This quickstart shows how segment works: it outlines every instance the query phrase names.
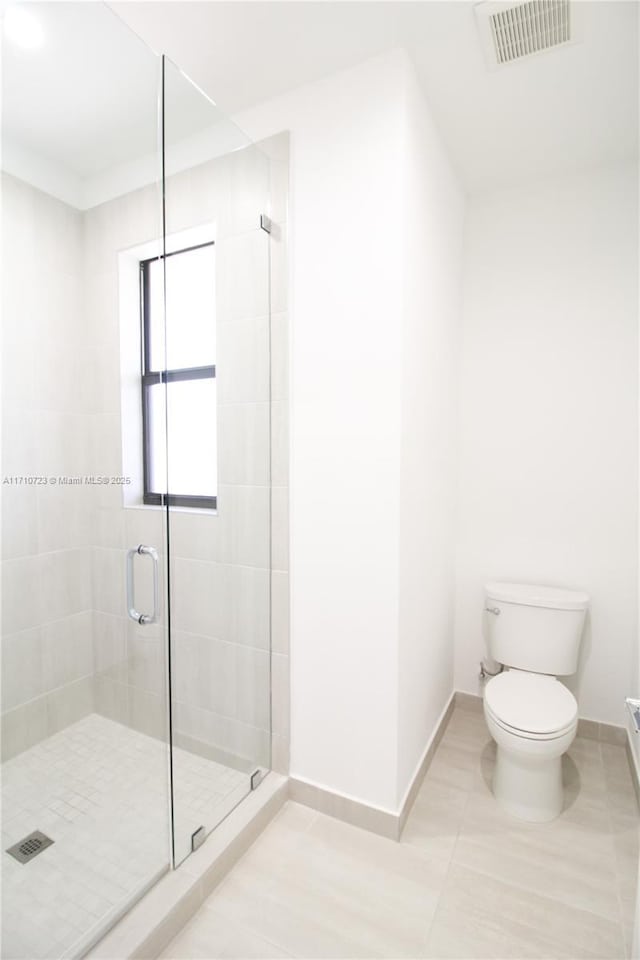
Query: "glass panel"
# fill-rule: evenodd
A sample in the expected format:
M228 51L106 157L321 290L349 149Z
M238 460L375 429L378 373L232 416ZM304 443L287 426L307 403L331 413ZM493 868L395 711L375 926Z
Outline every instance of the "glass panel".
M200 379L202 380L176 382L168 385L168 435L171 439L168 478L169 492L174 495L215 496L217 491L216 464L217 439L216 434L216 379Z
M166 368L174 369L215 364L215 246L211 243L168 255L166 262L166 313L168 321L166 336ZM162 305L163 262L159 260L150 264L151 323L150 328L150 359L152 370L165 369L164 350L164 313Z
M215 497L217 490L216 452L217 448L216 423L216 379L198 379L168 383L168 434L171 439L171 451L168 474L168 490L171 495L206 497ZM165 415L164 410L165 387L160 384L151 386L149 392L150 429L151 441L151 467L150 480L153 491L161 493L167 493L166 460L164 454Z
M260 215L268 211L270 169L268 161L171 63L165 60L165 207L167 251L175 250L190 237L215 239L214 287L207 287L206 298L215 295L214 311L200 289L194 298L167 295L168 354L189 365L216 364L216 381L168 384L168 471L171 491L185 488L197 471L206 480L217 470L217 511L169 509L170 541L175 547L171 575L173 796L175 858L178 863L191 852L193 835L202 829L206 835L251 790L252 776L270 768L270 460L269 237L260 227ZM176 256L165 260L168 286Z
M127 618L126 576L127 549L144 543L158 550L160 578L166 570L164 511L142 507L139 261L161 253L161 207L158 123L159 61L103 3L28 3L23 11L40 33L42 45L26 50L3 38L2 188L3 268L2 305L2 474L11 479L2 486L2 936L3 956L17 958L82 956L170 864L165 602L156 623L141 625ZM152 613L154 564L150 555L134 556L135 607ZM54 841L26 865L4 852L38 829Z

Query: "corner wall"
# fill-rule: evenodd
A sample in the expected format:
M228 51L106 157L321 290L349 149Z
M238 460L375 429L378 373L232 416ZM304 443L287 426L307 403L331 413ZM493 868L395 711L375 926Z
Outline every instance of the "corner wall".
M397 807L401 804L453 689L453 641L456 447L458 375L462 296L463 239L465 200L441 141L411 64L407 61L405 101L405 138L403 162L405 223L403 257L402 402L399 557L399 599L398 652L399 662Z
M257 140L284 128L291 131L292 334L291 557L292 777L395 814L452 687L453 641L451 623L451 466L452 384L448 379L455 334L447 329L453 315L462 204L405 52L396 51L302 88L238 116L237 123ZM413 162L406 152L415 139L419 153ZM447 505L442 516L439 501L444 490Z
M481 623L483 583L494 578L582 588L591 596L591 609L583 641L579 674L569 682L578 694L580 716L620 725L625 724L624 697L632 691L633 648L637 643L637 381L638 365L637 332L638 298L637 171L631 166L620 166L554 179L476 199L470 205L467 245L461 384L461 420L456 620L456 688L478 692L478 663L484 652Z
M398 176L402 117L398 109L402 86L402 61L394 56L380 58L265 104L239 123L259 140L281 128L291 130L291 226L294 253L292 258L291 433L291 775L385 808L394 805L396 752L397 510L399 429L399 337L393 334L400 322L400 184Z

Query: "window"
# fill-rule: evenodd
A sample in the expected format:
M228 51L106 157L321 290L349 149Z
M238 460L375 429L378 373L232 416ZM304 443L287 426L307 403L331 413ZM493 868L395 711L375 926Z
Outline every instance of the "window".
M215 266L213 242L208 242L140 261L140 284L142 337L143 502L149 504L214 509L217 501L215 325ZM163 298L165 280L163 266L166 258L166 325Z

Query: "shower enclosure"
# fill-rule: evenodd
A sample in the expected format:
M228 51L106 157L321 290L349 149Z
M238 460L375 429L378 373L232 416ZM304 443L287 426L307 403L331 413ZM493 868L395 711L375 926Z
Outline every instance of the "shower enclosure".
M79 2L9 7L3 44L2 561L2 957L80 957L168 868L177 867L260 781L271 765L270 601L271 561L270 161L171 62L152 53L106 6ZM34 20L42 42L25 49L8 21L17 17L18 25Z

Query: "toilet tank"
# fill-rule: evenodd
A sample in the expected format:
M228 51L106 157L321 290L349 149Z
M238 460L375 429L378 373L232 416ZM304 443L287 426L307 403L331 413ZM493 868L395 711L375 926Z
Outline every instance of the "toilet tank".
M533 672L558 676L574 674L577 669L579 649L589 598L584 592L535 585L492 582L485 585L485 627L488 652L493 659L507 666Z

